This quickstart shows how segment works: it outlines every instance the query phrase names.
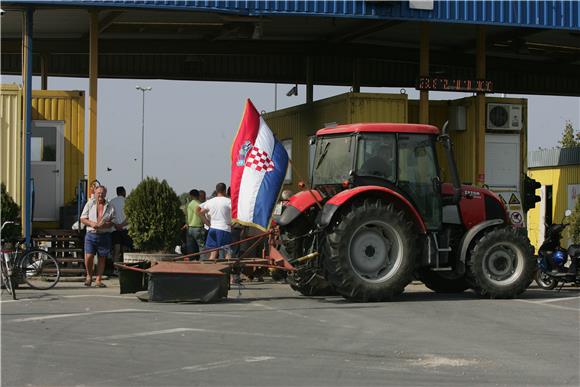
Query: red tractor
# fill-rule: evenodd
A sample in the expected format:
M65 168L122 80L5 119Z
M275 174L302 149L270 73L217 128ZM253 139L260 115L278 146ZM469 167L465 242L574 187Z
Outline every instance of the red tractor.
M414 278L421 280L427 287L437 292L461 292L470 288L482 296L493 298L512 298L522 293L532 281L535 268L533 249L523 229L511 226L505 206L497 195L488 190L460 184L449 136L430 125L377 123L362 123L325 128L316 132L316 149L312 173L312 188L292 196L277 222L280 226L286 254L297 269L288 278L293 288L305 295L319 295L334 291L352 301L383 301L399 295ZM441 182L436 149L437 142L443 144L453 184Z

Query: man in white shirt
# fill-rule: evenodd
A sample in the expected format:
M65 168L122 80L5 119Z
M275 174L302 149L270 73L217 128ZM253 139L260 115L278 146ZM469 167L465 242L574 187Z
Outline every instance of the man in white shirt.
M128 234L128 225L124 209L125 205L126 190L122 185L116 188L117 196L110 200L109 204L114 208L115 212L115 223L114 221L115 230L112 235L113 253L113 262L120 262L124 248L129 248L132 246L132 242Z
M107 189L103 186L100 186L95 189L95 199L87 202L80 217L80 221L87 226L84 248L85 252L85 263L86 275L85 286L91 286L93 274L94 255L98 255L97 272L95 285L98 287L106 287L101 278L105 268L105 261L110 253L111 245L111 234L115 228L114 226L115 218L115 210L106 200Z
M216 185L216 194L217 196L199 205L197 212L201 217L203 222L209 226L205 247L208 249L218 248L231 244L231 201L226 195L226 186L223 182ZM218 256L218 250L210 252L209 260L215 260ZM230 258L231 254L229 249L226 249L226 259Z

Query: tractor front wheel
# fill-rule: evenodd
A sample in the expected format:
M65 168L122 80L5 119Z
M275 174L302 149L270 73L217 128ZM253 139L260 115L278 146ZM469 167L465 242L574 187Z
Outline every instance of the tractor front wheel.
M329 253L326 260L326 272L329 280L338 293L347 299L362 302L387 300L401 293L412 280L415 260L417 254L413 224L404 212L395 208L393 204L388 204L376 199L367 199L363 202L355 203L343 213L338 223L327 237Z
M533 279L537 264L533 258L533 249L527 237L511 226L492 230L483 236L475 245L470 257L468 274L474 290L480 295L491 298L513 298L524 292Z

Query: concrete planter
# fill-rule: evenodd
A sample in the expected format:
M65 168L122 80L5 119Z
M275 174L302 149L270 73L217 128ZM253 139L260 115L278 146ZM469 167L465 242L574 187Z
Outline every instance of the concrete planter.
M123 259L124 263L150 262L167 261L171 261L179 255L172 253L151 253L133 252L127 253L127 252L123 254Z

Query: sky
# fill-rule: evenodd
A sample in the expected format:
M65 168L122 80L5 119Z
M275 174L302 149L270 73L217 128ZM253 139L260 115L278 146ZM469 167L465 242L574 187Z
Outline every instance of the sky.
M145 95L145 120L144 175L166 180L174 189L178 195L193 188L204 189L210 194L218 181L229 183L229 157L230 147L238 127L246 98L250 98L259 111L273 111L275 107L275 84L151 80L100 79L98 85L97 160L97 179L113 193L116 186L124 185L129 193L141 180L142 91L136 90L136 85L153 88ZM507 97L528 98L528 150L557 147L566 121L570 121L576 130L580 129L580 97L530 96L508 94ZM88 145L88 79L50 77L47 82L50 90L84 90L86 94L85 144ZM276 101L278 109L305 103L305 86L299 86L298 96L285 96L293 85L278 84ZM348 87L315 86L313 99L317 100L350 91ZM470 93L430 92L430 99L456 99L471 95ZM401 89L361 87L361 92L399 93ZM1 83L22 83L19 76L2 76ZM418 92L413 89L406 89L410 99L418 99ZM33 77L33 89L40 89L40 77Z

